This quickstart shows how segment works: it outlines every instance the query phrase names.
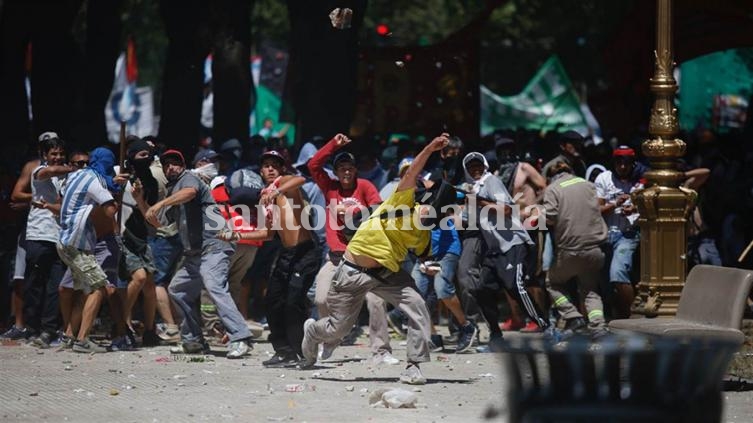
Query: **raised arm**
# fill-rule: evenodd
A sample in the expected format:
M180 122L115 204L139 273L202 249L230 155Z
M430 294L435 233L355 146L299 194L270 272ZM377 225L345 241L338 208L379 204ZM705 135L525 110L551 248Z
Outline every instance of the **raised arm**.
M55 165L51 166L47 166L42 168L36 173L35 178L38 180L46 180L56 176L61 176L77 170L75 167L68 165Z
M339 149L346 145L351 141L347 136L338 133L313 156L309 161L307 166L311 175L315 182L323 191L327 189L331 180L324 168L325 165L331 156Z
M405 190L415 188L417 179L429 158L434 152L439 151L449 143L449 134L443 133L435 138L418 154L410 165L405 173L401 178L396 189L396 192Z

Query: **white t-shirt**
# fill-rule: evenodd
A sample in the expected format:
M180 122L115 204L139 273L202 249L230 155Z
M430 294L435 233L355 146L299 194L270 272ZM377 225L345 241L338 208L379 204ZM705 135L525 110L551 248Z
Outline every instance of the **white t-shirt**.
M50 210L32 206L30 209L27 220L26 240L57 242L59 237L60 227L58 219ZM40 170L48 166L43 164L34 169L31 180L32 196L32 201L44 201L49 204L54 204L59 202L60 198L60 190L63 182L63 178L53 177L42 180L37 177Z
M619 187L616 182L612 171L606 171L599 174L594 182L596 189L596 194L598 198L603 199L608 203L616 204L617 197L622 194L629 194L638 189L642 189L644 185L639 182L634 184L626 183L621 183ZM614 209L611 214L605 216L606 223L611 229L620 228L619 219L626 218L630 226L634 225L639 217L639 213L635 212L627 216L623 215L622 207L633 204L629 198L623 205Z

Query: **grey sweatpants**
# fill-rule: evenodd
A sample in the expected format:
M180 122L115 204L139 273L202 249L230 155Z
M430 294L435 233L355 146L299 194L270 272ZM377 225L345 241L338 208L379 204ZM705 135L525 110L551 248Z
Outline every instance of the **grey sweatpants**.
M386 305L383 299L372 293L366 293L366 300L367 306L369 313L369 341L372 354L383 354L387 352L392 352L389 340L389 334L386 317ZM337 266L328 258L327 259L317 275L315 282L316 288L314 301L319 313L319 317L322 318L329 316L329 308L327 304L327 298Z
M565 320L583 316L565 295L567 282L577 276L577 285L580 297L584 300L584 304L588 315L589 328L594 330L603 328L605 324L602 299L598 292L600 279L605 256L599 247L576 251L558 251L557 255L549 270L547 288L552 298L553 304Z
M336 343L348 333L355 322L367 294L372 293L398 308L408 317L409 325L407 340L407 361L416 363L429 361L430 315L422 298L414 288L412 279L408 273L402 270L396 273L383 269L379 273L379 279L342 262L336 267L327 299L327 305L329 309L329 316L319 320L309 327L304 335L317 344L323 343L332 344Z
M206 289L213 302L216 306L217 312L227 332L231 342L248 338L252 336L228 289L228 275L230 260L233 250L229 243L226 247L206 248L200 253L184 255L169 285L169 294L184 317L181 326L181 338L183 342L193 341L197 342L203 340L201 322L198 312L202 286Z

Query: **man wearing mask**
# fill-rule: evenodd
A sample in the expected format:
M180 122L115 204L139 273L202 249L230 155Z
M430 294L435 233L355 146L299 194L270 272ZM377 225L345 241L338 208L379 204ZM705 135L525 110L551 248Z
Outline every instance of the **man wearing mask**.
M542 175L548 179L552 177L551 173L555 164L565 162L572 171L574 175L582 178L585 177L586 165L582 158L581 153L584 142L584 138L577 131L569 130L559 135L559 146L562 153L549 161L542 169Z
M155 229L144 220L144 214L149 207L158 201L158 183L150 171L152 161L151 148L145 141L136 138L128 145L127 152L128 161L133 182L129 181L125 189L123 198L121 238L122 243L119 270L121 280L129 281L119 290L124 298L124 318L131 332L131 311L141 292L145 301L143 305L145 330L141 344L146 347L159 345L159 338L155 332L156 289L153 277L156 269L150 248L147 241L148 237L155 236Z
M230 244L217 238L219 231L216 222L224 222L211 195L209 187L196 176L187 171L182 153L176 150L168 150L161 155L160 160L169 183L169 195L149 208L145 213L146 221L158 228L161 224L158 216L162 210L171 206L184 248L183 259L170 284L169 291L173 300L184 316L181 331L182 345L170 350L175 353L205 353L210 348L203 338L202 328L195 311L199 303L202 285L206 289L215 304L230 341L227 358L239 358L247 354L252 348L250 344L251 334L242 316L238 310L228 290L227 277L233 248Z
M487 249L481 264L479 280L472 280L478 285L467 287L476 304L484 315L490 330L490 348L497 349L502 338L502 333L499 325L499 313L497 305L497 297L503 291L513 299L539 327L546 329L549 325L540 308L531 299L524 286L531 275L530 254L535 254L534 245L519 216L514 214L512 197L499 179L489 172L489 166L484 155L478 152L472 152L465 156L463 160L467 183L471 186L468 196L469 214L474 212L478 220L478 227Z
M220 155L212 149L204 149L197 152L194 158L193 164L194 168L190 171L197 175L204 182L209 185L214 178L218 176L219 170L217 163Z
M76 340L72 347L74 352L85 353L101 353L107 350L89 339L89 334L102 302L107 295L106 287L108 276L98 262L94 254L97 235L93 221L95 210L99 209L104 225L111 228L115 227L114 217L118 209L110 190L117 192L119 187L113 177L113 168L115 164L115 156L109 149L101 147L91 151L89 166L70 175L64 188L60 216L61 229L57 249L61 259L70 269L73 281L73 290L82 291L85 296L80 325L76 334Z
M457 136L451 136L448 145L440 151L439 157L432 166L429 166L429 173L433 175L441 175L444 180L455 186L462 181L463 174L461 157L460 155L464 146L462 140Z

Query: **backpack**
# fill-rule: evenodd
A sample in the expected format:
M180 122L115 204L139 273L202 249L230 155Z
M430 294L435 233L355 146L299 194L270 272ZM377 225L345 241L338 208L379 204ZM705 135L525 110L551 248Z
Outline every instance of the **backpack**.
M517 173L519 162L517 161L510 161L500 165L498 178L499 178L509 193L513 192L514 183L515 177Z

